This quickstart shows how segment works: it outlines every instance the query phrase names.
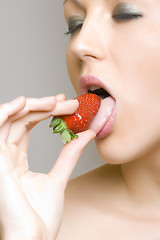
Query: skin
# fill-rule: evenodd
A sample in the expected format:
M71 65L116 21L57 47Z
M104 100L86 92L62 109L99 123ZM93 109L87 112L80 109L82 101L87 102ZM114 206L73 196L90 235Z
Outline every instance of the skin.
M55 164L48 174L30 172L27 160L27 153L30 131L37 123L54 115L69 114L73 113L78 108L78 102L73 100L65 101L65 96L61 94L54 97L49 97L38 99L31 98L27 99L21 97L11 102L0 105L0 134L1 138L0 145L0 213L0 239L5 240L18 240L22 239L31 240L51 240L55 239L60 225L63 211L64 193L69 178L86 144L95 137L95 133L91 129L79 135L79 139L70 143L65 145L60 154Z
M81 28L72 34L67 51L67 65L71 80L78 94L80 93L79 80L81 76L91 74L103 79L112 91L116 101L117 111L115 123L110 134L102 139L96 139L97 148L105 163L110 163L74 179L68 183L69 178L85 146L95 137L95 133L91 130L81 133L78 140L65 145L52 170L46 175L29 171L27 163L27 149L30 131L37 123L54 115L74 113L78 106L77 101L65 101L65 95L60 95L43 99L26 99L22 97L17 101L0 105L0 135L1 139L0 146L0 231L2 240L37 239L48 240L52 239L60 240L103 239L115 240L119 239L128 240L150 240L160 239L159 227L160 223L160 181L159 177L160 141L160 113L158 109L160 98L159 94L160 86L159 75L160 49L159 45L160 39L160 0L134 0L126 1L142 11L143 16L137 19L132 19L118 22L112 17L114 8L119 1L93 0L79 0L79 5L76 1L67 0L64 5L65 16L67 23L71 16L78 16L85 20Z
M159 79L160 73L160 69L159 65L160 59L160 11L160 2L155 0L134 0L126 1L139 11L144 15L136 19L117 21L113 18L114 8L120 1L87 0L78 0L79 4L73 1L69 0L64 4L64 12L67 23L72 16L80 16L84 24L71 35L67 53L67 64L70 77L75 90L80 93L79 82L80 76L91 75L99 77L104 81L112 92L116 100L117 113L115 123L110 134L102 139L96 139L96 146L104 162L111 163L75 179L70 182L66 191L66 199L63 223L57 239L129 239L160 239L159 229L160 223L160 205L159 201L160 197L160 166L159 162L160 158L160 112L158 108L160 101L160 83Z

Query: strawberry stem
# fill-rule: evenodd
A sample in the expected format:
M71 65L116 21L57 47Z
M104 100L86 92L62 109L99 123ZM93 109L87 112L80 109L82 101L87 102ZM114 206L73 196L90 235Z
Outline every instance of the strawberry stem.
M79 136L75 134L69 129L68 129L65 123L62 119L57 117L53 117L49 126L51 128L53 128L53 132L54 134L56 133L60 133L61 135L61 139L64 144L71 141L71 139L79 138L77 137Z

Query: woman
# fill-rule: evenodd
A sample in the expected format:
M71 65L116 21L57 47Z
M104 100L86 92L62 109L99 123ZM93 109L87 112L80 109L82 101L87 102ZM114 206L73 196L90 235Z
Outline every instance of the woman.
M1 239L56 239L60 240L69 239L102 239L145 240L160 239L160 205L159 201L160 197L159 175L160 167L160 112L158 108L160 101L160 83L159 79L160 71L159 65L160 59L160 18L159 14L160 2L156 0L148 1L138 0L134 1L76 0L65 0L64 5L64 12L71 36L67 53L67 64L70 77L77 94L86 93L89 88L92 93L95 89L104 88L103 93L109 92L110 97L102 100L101 114L97 115L89 130L79 134L79 138L65 145L55 165L48 175L33 173L28 170L27 159L27 148L30 130L40 121L54 115L74 113L78 106L78 102L74 100L65 101L65 96L61 94L56 96L42 99L26 99L22 97L15 101L0 106L0 133L1 139L0 160L0 205ZM68 182L70 176L83 149L94 137L98 151L104 161L109 164L105 165Z

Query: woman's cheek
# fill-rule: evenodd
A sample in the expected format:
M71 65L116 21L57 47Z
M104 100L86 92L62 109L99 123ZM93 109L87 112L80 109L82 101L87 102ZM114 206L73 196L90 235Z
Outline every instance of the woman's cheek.
M96 140L98 151L104 161L110 163L114 164L118 164L133 160L139 157L141 157L148 153L157 147L160 143L160 113L155 110L157 109L152 108L147 110L147 103L144 108L146 109L144 114L143 111L141 111L132 114L132 118L128 116L132 113L128 114L128 109L123 106L119 110L119 114L117 114L116 121L111 133L106 137L102 139ZM154 99L152 103L155 103Z
M80 65L76 58L71 52L69 45L66 53L66 60L68 72L71 82L74 88L78 95L79 91L79 86L80 70Z

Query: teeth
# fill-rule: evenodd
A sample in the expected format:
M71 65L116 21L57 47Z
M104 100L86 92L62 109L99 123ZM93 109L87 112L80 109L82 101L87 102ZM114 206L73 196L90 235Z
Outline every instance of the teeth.
M89 90L93 91L99 89L100 87L96 85L91 85L93 86L89 86L88 90Z

